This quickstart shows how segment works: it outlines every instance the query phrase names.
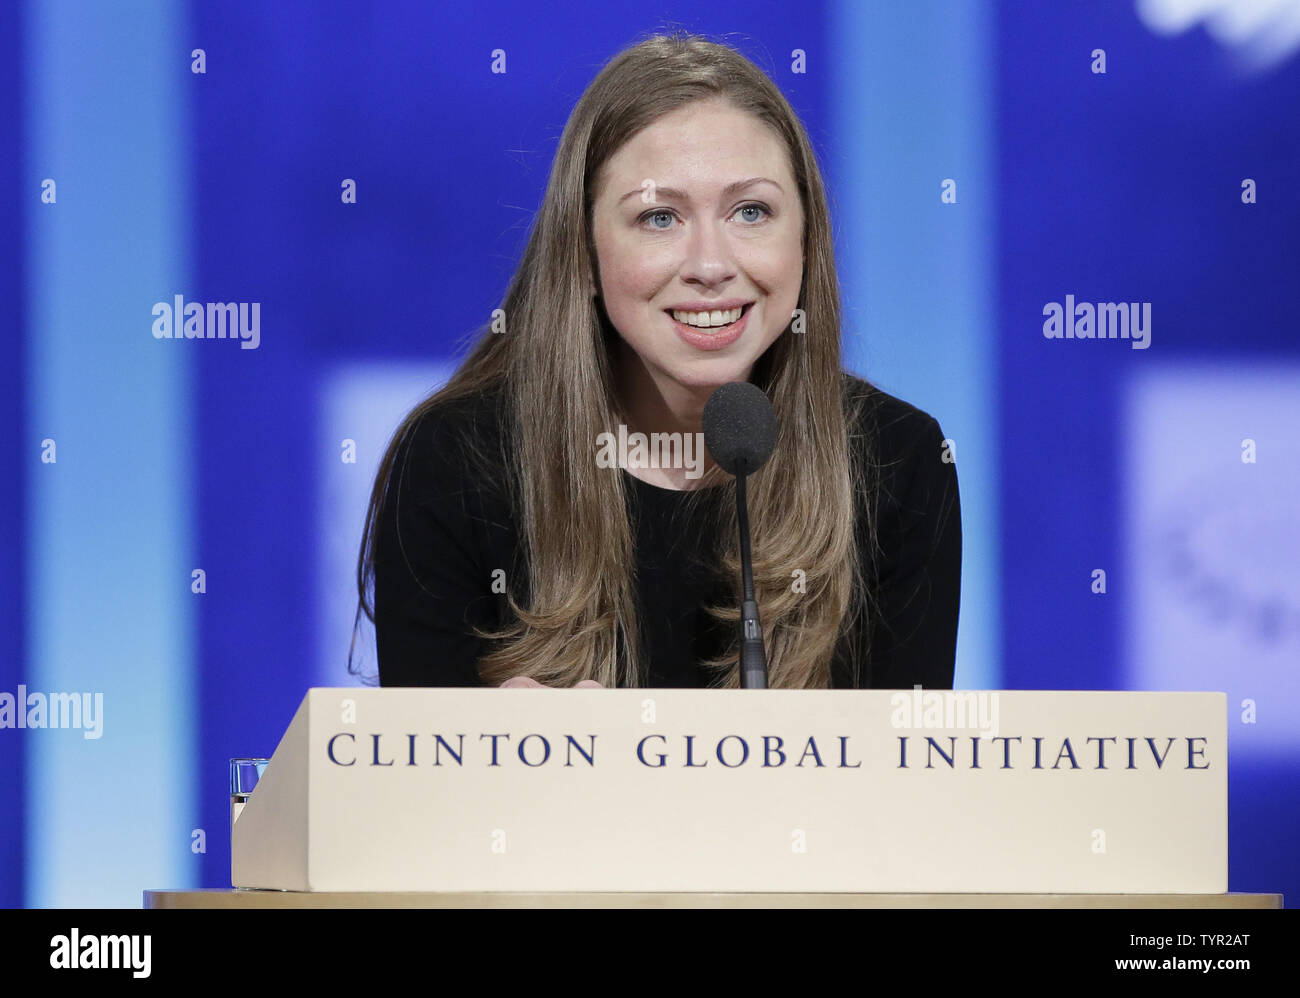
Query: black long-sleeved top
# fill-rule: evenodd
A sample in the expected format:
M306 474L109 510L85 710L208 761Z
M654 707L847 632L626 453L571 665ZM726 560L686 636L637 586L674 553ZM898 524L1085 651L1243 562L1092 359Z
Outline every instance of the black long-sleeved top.
M486 476L466 463L459 442L474 432L495 454L502 434L499 396L482 395L455 400L424 416L398 451L387 498L381 510L375 547L375 615L380 681L383 686L481 686L475 663L488 646L470 627L498 628L510 611L504 595L491 591L496 569L509 578L518 568L518 527L503 475ZM878 553L873 560L860 539L862 559L878 610L841 645L832 664L832 687L952 688L960 586L961 540L959 493L955 466L945 455L943 432L934 417L847 374L852 389L868 398L862 416L872 427L850 427L851 442L870 428L876 441ZM688 493L659 487L626 474L637 547L636 589L649 686L706 687L709 678L695 663L724 649L731 632L702 609L729 599L736 588L701 564L713 531L703 516L674 516Z

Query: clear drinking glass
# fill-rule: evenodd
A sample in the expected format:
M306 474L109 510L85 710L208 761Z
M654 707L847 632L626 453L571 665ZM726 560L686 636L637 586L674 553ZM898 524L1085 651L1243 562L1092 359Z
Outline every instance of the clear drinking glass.
M266 768L270 759L258 758L231 758L230 763L230 791L231 825L232 832L235 822Z

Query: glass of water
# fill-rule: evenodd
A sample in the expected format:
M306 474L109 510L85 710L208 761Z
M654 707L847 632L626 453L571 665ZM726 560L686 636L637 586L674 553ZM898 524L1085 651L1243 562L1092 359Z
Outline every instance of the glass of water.
M231 825L232 832L235 823L244 805L248 800L270 760L262 758L231 758L230 763L230 791Z

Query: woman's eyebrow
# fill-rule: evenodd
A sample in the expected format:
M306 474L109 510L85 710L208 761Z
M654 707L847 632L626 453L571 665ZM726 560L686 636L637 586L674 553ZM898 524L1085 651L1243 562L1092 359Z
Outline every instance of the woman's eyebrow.
M756 177L734 182L722 190L721 194L724 198L761 183L767 183L776 187L784 193L784 189L776 182L767 178ZM656 185L653 189L657 199L685 201L690 200L682 191L674 188ZM643 192L640 187L622 196L619 200L620 204L628 198Z

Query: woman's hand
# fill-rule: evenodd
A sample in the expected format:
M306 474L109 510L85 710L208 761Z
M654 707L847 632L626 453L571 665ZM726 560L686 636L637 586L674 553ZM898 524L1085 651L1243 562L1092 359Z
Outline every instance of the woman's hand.
M505 680L498 688L550 688L529 677L518 676ZM599 682L588 679L577 683L574 689L591 688L603 688Z

